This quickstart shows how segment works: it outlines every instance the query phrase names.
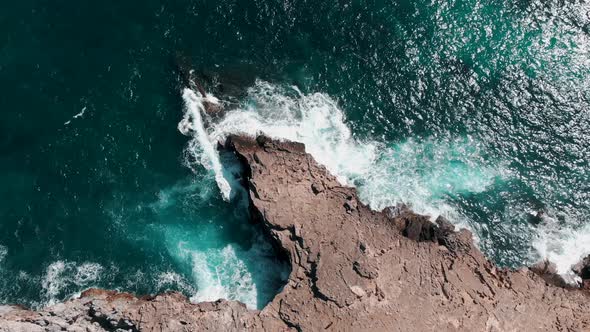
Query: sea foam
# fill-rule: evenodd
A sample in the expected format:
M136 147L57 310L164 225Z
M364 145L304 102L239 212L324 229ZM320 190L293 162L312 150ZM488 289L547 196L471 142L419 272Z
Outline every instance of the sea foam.
M71 289L79 289L91 286L99 280L103 269L101 265L97 263L86 262L79 264L75 262L69 262L60 260L52 263L48 266L41 282L44 296L46 301L45 305L51 305L56 303L66 297L70 297L75 294Z
M320 93L305 94L295 87L285 87L258 80L248 91L248 96L240 107L227 113L225 117L209 130L208 137L211 142L221 141L230 134L244 134L252 136L262 133L277 139L285 139L304 143L308 152L320 163L326 166L343 184L357 187L362 200L376 210L399 203L409 203L415 211L435 217L439 215L445 216L458 226L471 229L477 241L481 221L471 220L449 202L449 197L482 193L495 183L509 180L513 175L503 160L490 161L485 158L485 147L476 138L469 136L450 138L421 138L389 143L355 137L346 123L345 115L336 102L326 94ZM589 243L590 231L588 227L576 231L567 224L559 226L542 225L539 229L531 229L531 233L537 233L536 240L529 245L534 249L529 260L545 258L555 262L564 276L570 274L570 268L582 255L590 253Z
M204 109L203 102L218 103L217 98L210 96L199 96L192 90L187 88L183 90L183 99L185 103L185 111L183 119L178 125L179 131L185 135L193 137L186 151L193 155L194 159L199 160L201 165L214 172L216 182L225 200L230 200L231 188L229 183L223 174L223 168L220 161L218 153L215 148L215 142L210 139L204 125L203 119Z
M206 301L214 301L221 299L240 301L252 309L260 309L273 298L277 290L270 286L277 283L277 276L284 281L288 278L288 268L282 264L278 263L273 255L272 247L258 232L254 232L251 248L244 248L237 244L231 243L219 248L203 248L201 244L178 241L182 237L177 230L169 229L166 234L170 252L182 265L189 264L196 289L192 292L191 301L196 303ZM165 275L161 282L177 283L178 276Z
M553 218L549 217L545 217L543 221L543 226L539 231L533 242L533 246L541 257L555 263L558 273L563 276L566 281L570 283L580 283L581 280L570 268L590 253L590 223L580 227L563 227Z

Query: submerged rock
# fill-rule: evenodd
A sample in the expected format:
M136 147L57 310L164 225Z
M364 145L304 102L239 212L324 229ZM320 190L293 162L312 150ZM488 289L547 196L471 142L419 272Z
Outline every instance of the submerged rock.
M405 205L379 212L373 211L359 200L355 189L343 186L322 166L317 164L300 143L274 141L267 137L230 137L224 146L236 154L244 165L252 213L262 224L268 235L290 260L292 271L287 285L263 311L250 311L242 304L225 301L210 303L190 304L181 294L173 293L144 298L114 292L95 290L83 293L82 297L36 312L10 307L0 308L0 331L86 330L91 331L190 331L203 330L226 331L246 330L355 331L377 330L388 331L590 331L590 303L587 291L559 288L528 269L514 271L498 270L472 243L471 234L464 230L455 233L453 225L441 217L433 224L428 217L415 214Z

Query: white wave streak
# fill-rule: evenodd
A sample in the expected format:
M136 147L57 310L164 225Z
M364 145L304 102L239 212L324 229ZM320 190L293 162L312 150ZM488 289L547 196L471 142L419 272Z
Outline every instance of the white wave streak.
M184 116L178 126L179 131L185 135L194 137L189 143L187 150L195 159L200 161L200 164L214 172L216 182L225 200L229 200L231 192L231 188L228 180L224 177L222 165L220 161L219 155L215 147L214 141L210 139L203 122L204 105L203 104L204 100L211 103L218 103L217 99L211 96L199 97L195 92L187 88L183 92L183 97L185 104L185 111Z
M85 107L83 107L81 111L77 114L72 117L71 120L66 121L64 124L65 125L69 125L72 121L76 119L81 118L83 117L87 109L86 105Z

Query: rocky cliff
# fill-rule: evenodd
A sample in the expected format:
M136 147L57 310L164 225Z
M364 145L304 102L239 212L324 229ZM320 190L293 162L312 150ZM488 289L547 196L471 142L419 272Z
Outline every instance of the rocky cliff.
M79 298L35 312L23 308L7 306L0 308L0 331L119 331L273 330L339 331L344 330L431 331L590 331L590 298L586 290L557 287L547 275L542 276L526 268L516 271L500 270L490 263L472 243L471 234L465 230L457 232L442 217L432 224L428 217L417 215L402 205L379 212L373 211L359 201L355 189L340 185L326 169L316 163L301 144L275 141L264 137L256 138L230 137L225 147L233 150L244 164L251 203L251 214L254 221L260 222L291 262L292 272L286 286L263 311L250 311L241 303L222 301L212 303L190 304L185 297L176 293L140 298L131 295L101 290L88 290Z

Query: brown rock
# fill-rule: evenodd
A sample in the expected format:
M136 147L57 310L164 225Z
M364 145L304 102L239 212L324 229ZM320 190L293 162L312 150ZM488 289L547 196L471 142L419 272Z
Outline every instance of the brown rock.
M321 184L314 182L311 187L314 194L316 194L316 195L324 191L324 189Z
M369 259L363 258L359 260L358 260L353 263L353 269L361 276L368 279L374 279L378 277L378 271L377 267L373 266L370 261Z
M455 230L455 226L451 223L444 217L443 216L439 216L435 221L438 227L440 236L444 236L453 233Z
M428 216L424 216L415 214L411 212L408 212L399 217L402 220L403 228L402 234L408 238L415 241L431 241L436 239L435 225L430 221Z

